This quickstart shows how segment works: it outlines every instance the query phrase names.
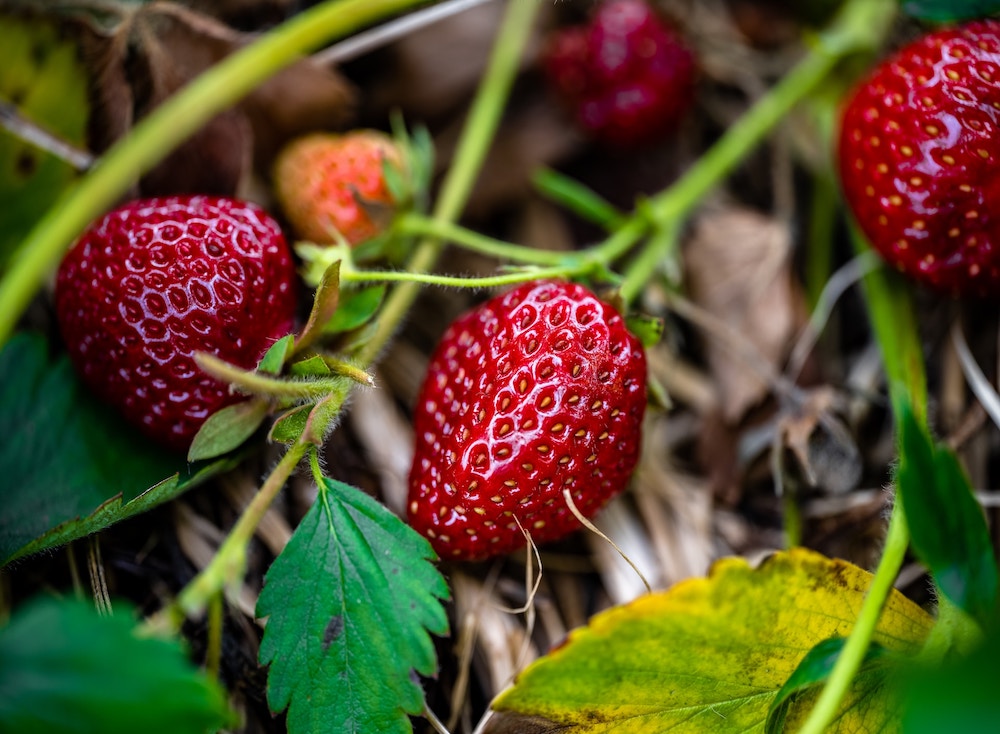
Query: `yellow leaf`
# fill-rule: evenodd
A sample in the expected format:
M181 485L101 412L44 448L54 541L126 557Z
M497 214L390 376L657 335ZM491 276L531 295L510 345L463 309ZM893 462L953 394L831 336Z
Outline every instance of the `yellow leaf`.
M724 559L715 565L707 579L692 579L595 616L588 626L572 633L566 642L529 667L495 702L487 733L541 734L548 731L627 734L646 732L761 732L774 697L808 651L823 640L849 634L872 575L851 564L799 548L773 555L754 570L743 559ZM878 732L896 729L897 708L887 685L888 667L858 675L832 732ZM886 605L873 640L894 654L914 654L930 630L934 620L918 606L894 591ZM790 732L813 703L814 691L798 699L785 719Z

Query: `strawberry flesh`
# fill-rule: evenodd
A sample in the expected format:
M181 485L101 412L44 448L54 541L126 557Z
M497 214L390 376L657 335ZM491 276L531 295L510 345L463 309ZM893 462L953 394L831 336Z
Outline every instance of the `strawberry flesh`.
M858 224L875 249L892 265L932 289L954 296L996 297L1000 291L1000 219L994 209L1000 193L1000 21L984 20L933 32L906 46L877 67L853 93L842 116L838 159L843 192Z
M197 368L193 355L205 351L243 368L252 368L272 343L292 330L296 306L295 270L289 249L277 223L256 205L220 197L182 196L134 201L110 212L88 228L65 257L57 274L55 300L57 318L71 360L86 385L150 437L174 449L185 450L208 415L243 398Z
M628 332L621 316L582 286L557 281L527 284L489 301L452 323L436 348L415 411L416 450L410 475L409 522L430 540L440 557L459 560L476 560L505 553L526 545L521 527L538 543L554 541L581 527L562 494L568 489L578 510L588 518L624 488L639 456L641 423L646 401L646 361L642 345Z

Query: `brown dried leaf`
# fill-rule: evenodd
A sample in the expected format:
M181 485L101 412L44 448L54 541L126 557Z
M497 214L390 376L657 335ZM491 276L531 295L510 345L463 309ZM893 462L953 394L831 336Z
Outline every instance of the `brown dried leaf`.
M76 17L93 81L92 146L99 151L107 148L128 131L136 119L140 119L195 77L254 39L254 35L236 31L218 19L173 2L157 2L136 7L122 6L113 22L88 14L85 2ZM278 148L290 137L311 129L342 126L352 115L353 89L335 72L306 59L286 69L248 95L239 105L216 116L143 179L142 188L147 195L188 191L231 194L243 189L254 164L265 169Z
M798 299L789 271L790 236L787 227L761 214L747 209L733 207L707 213L696 222L694 236L685 249L686 277L691 298L709 313L725 323L750 343L778 373L797 323ZM767 394L768 385L749 365L733 357L734 351L715 337L706 341L706 351L711 371L719 387L724 419L734 424Z
M837 399L836 393L830 387L821 387L805 393L805 399L791 410L783 411L779 424L780 435L797 460L808 483L834 494L845 493L855 488L861 477L861 460L860 453L848 430L834 412Z

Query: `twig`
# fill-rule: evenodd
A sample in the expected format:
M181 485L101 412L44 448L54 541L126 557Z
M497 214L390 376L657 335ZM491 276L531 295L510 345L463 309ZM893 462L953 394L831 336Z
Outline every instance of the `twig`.
M318 52L311 57L312 61L322 65L331 65L345 62L362 56L425 27L492 0L446 0L446 1L426 9L412 13L368 31L356 34L352 37Z
M14 136L64 161L79 171L86 171L93 165L96 159L92 154L75 146L50 132L22 115L14 104L0 101L0 125Z

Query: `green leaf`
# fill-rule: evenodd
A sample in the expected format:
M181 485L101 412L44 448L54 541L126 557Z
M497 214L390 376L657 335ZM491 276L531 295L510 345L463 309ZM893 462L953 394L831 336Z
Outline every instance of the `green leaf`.
M268 617L260 651L260 662L270 665L267 698L273 711L288 709L288 730L293 734L308 732L410 732L408 714L418 714L423 708L423 694L410 672L431 675L436 669L435 649L428 631L441 635L447 632L447 617L439 601L447 596L447 584L429 561L435 556L427 542L379 503L353 487L326 478L318 498L268 572L257 605L257 617Z
M839 637L822 641L806 654L795 670L778 692L772 704L766 720L765 734L777 734L783 731L787 714L792 704L804 693L813 689L828 678L846 642L846 638ZM859 675L869 674L877 664L883 662L888 652L885 648L874 642L867 650Z
M903 9L906 14L925 21L936 22L951 22L986 17L1000 12L1000 0L901 0Z
M99 616L92 606L78 601L59 601L48 598L36 600L19 609L6 627L0 630L0 730L8 732L38 732L124 734L144 732L204 733L235 723L227 708L223 691L191 665L177 642L137 637L131 609L117 608L113 616Z
M374 316L382 302L386 291L386 286L382 284L356 290L352 290L342 293L342 303L334 315L325 325L324 332L328 334L335 334L353 330L365 324Z
M801 548L774 554L755 569L738 557L717 562L707 579L692 579L596 615L586 627L572 632L568 641L528 667L511 687L496 699L486 734L527 731L590 734L669 731L673 734L763 731L768 712L784 685L820 641L849 634L873 576L857 567ZM886 671L871 670L853 680L830 732L877 732L892 728L899 709L886 684ZM900 656L917 654L935 622L928 614L896 591L887 599L873 641ZM796 696L787 713L787 731L797 731L816 699L815 689Z
M294 335L287 335L274 343L263 356L258 364L258 371L269 374L277 375L281 373L285 362L294 345Z
M234 461L220 462L176 473L183 461L150 444L82 389L65 357L50 362L46 341L40 335L23 333L14 336L0 353L0 456L0 474L3 478L3 511L0 515L0 564L80 538L174 498L206 478L233 465Z
M620 226L625 219L621 212L595 192L583 184L552 169L540 168L533 177L533 184L542 195L570 210L582 218L610 231Z
M12 104L20 115L56 137L79 148L84 147L88 112L87 88L88 80L74 44L64 39L54 27L40 21L0 15L0 101ZM71 165L0 128L0 213L0 268L4 264L41 217L78 175Z
M905 682L903 696L903 731L907 734L939 734L943 732L961 732L966 733L995 731L1000 720L1000 698L997 694L997 686L1000 679L1000 636L992 634L980 647L965 658L951 661L941 666L915 668Z
M926 430L917 421L908 403L901 401L900 434L901 458L897 481L899 495L911 533L911 542L915 553L930 570L936 585L949 600L984 627L993 622L997 610L998 588L998 571L984 515L972 492L970 484L954 453L944 446L935 446Z
M239 447L260 427L268 413L269 407L266 401L261 399L248 399L221 409L210 416L195 435L188 453L188 460L193 462L218 457Z

